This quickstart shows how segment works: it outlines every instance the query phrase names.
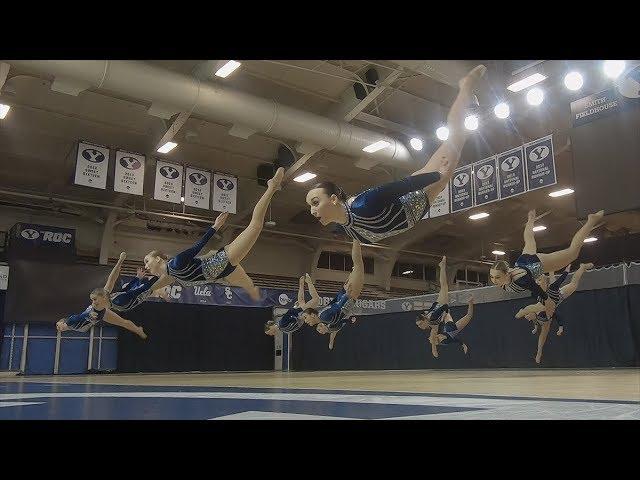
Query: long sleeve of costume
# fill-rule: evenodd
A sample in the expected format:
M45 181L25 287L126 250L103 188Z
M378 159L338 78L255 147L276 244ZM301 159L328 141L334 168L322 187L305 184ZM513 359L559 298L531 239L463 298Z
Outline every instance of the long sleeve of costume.
M212 226L205 233L202 238L191 247L181 252L170 260L172 268L177 269L185 268L210 240L216 231Z
M368 192L369 198L377 202L386 203L390 202L410 192L420 190L440 180L442 175L438 172L430 172L422 174L407 177L398 181L391 182L374 188Z
M143 279L137 278L139 277L134 277L134 278L121 288L120 291L127 292L132 290L139 286L142 282Z

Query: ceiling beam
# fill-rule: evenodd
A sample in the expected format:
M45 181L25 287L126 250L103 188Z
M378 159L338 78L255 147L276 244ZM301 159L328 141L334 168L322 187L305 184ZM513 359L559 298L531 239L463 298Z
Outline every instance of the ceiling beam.
M369 92L365 98L360 101L343 114L343 119L348 122L350 122L360 114L364 108L372 102L388 87L399 78L402 72L400 71L393 71L383 80L377 83L377 85ZM304 155L290 167L285 171L284 182L288 181L294 174L306 165L313 155L318 152L309 153Z
M186 122L190 116L194 108L190 112L184 111L180 112L156 146L156 150L166 143L173 140L174 137ZM206 60L208 61L201 62L194 66L191 72L191 75L200 82L210 79L212 74L215 72L215 68L219 61L220 60ZM198 95L199 93L199 87L200 83L198 83Z

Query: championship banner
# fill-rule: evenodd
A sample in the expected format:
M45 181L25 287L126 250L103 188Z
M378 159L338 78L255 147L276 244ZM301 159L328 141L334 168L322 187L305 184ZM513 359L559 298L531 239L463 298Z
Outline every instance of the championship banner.
M557 184L553 148L552 135L547 136L524 145L524 151L529 191Z
M156 173L154 195L154 199L180 204L182 195L182 182L183 166L158 160L156 166Z
M498 177L496 163L496 157L494 156L480 161L473 164L474 172L474 204L478 206L492 202L499 199L498 188Z
M212 208L214 211L236 213L237 189L237 177L216 173L214 174L213 193L213 203Z
M448 183L443 190L434 200L432 204L427 212L423 218L433 218L441 216L446 215L450 212L450 189Z
M497 155L498 174L499 178L500 198L502 199L518 195L526 191L524 164L523 149L521 146Z
M185 177L185 191L184 200L185 205L209 210L211 187L211 172L190 167L187 167Z
M119 192L127 193L135 195L143 195L145 164L145 156L120 150L117 150L115 157L114 191Z
M7 290L8 284L9 270L9 266L7 265L0 265L0 290Z
M450 182L451 196L451 212L453 213L473 207L473 191L472 170L472 166L467 166L454 171L454 175Z
M106 189L106 185L110 151L108 147L90 144L80 141L78 145L74 183L78 185L101 189Z

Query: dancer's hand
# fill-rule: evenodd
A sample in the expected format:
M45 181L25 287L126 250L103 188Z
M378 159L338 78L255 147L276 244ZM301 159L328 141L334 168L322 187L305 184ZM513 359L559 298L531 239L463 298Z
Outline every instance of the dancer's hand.
M228 212L223 212L215 219L214 226L213 224L214 229L219 230L224 224L229 214Z
M119 257L119 262L123 262L126 258L126 252L121 252L120 256Z
M137 270L136 277L140 279L143 279L145 276L145 271L142 267L138 267Z

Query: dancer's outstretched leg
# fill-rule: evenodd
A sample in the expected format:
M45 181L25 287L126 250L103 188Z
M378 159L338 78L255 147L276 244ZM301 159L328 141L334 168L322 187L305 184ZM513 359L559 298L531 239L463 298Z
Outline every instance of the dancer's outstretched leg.
M485 65L479 65L470 71L459 83L459 92L448 114L447 121L449 136L430 158L423 168L413 173L413 175L439 171L442 175L441 180L425 188L431 204L437 196L447 185L457 167L464 144L470 132L464 126L464 121L467 109L471 103L475 89L486 70Z
M540 253L537 254L542 264L544 272L559 271L577 259L584 241L595 226L599 224L604 214L604 209L596 213L588 215L588 219L584 226L582 226L574 236L569 247L566 249L551 253L546 254Z
M280 167L276 172L273 178L268 181L268 188L256 204L254 208L251 220L248 226L230 243L224 247L231 265L238 265L250 251L257 240L263 228L265 216L270 202L276 191L280 190L282 179L284 175L284 168Z

